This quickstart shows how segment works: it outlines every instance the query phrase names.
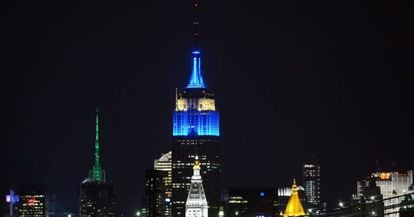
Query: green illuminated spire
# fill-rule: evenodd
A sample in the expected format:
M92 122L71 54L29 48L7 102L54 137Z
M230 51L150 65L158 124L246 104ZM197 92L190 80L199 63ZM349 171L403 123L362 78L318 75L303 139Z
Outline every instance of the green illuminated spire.
M96 111L96 120L95 139L95 152L94 154L95 158L95 162L92 170L90 176L90 180L94 182L100 182L105 181L104 174L100 164L100 153L99 134L99 117L98 108Z

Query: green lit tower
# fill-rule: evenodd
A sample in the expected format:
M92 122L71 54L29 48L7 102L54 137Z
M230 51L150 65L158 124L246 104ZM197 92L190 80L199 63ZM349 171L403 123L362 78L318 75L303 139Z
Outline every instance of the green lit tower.
M112 217L116 216L116 193L114 184L106 181L105 174L101 166L100 161L100 153L99 130L99 114L97 108L96 112L95 131L95 139L94 164L92 168L89 172L89 177L84 180L80 185L79 198L79 216L82 217L100 217L98 216Z
M100 164L100 152L99 133L99 113L97 108L96 112L95 131L95 153L94 151L95 162L93 167L91 171L90 172L89 177L90 181L95 182L105 182L105 173L102 169L101 165Z

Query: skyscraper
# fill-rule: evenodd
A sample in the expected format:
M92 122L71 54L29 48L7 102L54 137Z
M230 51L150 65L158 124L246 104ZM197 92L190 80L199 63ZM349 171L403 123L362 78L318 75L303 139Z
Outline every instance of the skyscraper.
M172 153L171 151L154 160L154 168L146 171L146 180L145 197L145 201L146 217L156 217L160 216L167 217L171 217L171 209L172 201L171 203L172 187L172 168L171 163Z
M221 171L220 150L220 135L219 112L216 110L214 94L208 90L203 78L201 64L201 52L198 46L198 42L199 34L198 29L199 23L197 16L193 22L194 28L194 38L195 44L192 53L192 67L190 79L186 87L176 93L176 105L173 114L173 130L172 153L172 196L173 201L172 214L173 217L184 217L185 211L185 203L190 186L190 181L192 174L192 166L196 156L199 157L200 164L204 169L202 174L205 192L209 202L209 210L210 216L218 216L220 196L220 175ZM199 2L196 0L193 5L196 12L199 7Z
M310 209L319 209L320 207L320 165L314 160L310 161L308 161L303 164L302 173L303 177L303 186L305 190L305 194L307 203L307 207Z
M190 188L186 202L185 209L185 217L208 217L208 204L204 190L202 182L202 177L200 173L201 168L198 159L196 158L193 168L193 175L191 178L191 183Z
M43 184L31 184L29 185L22 185L19 190L19 195L20 199L18 207L18 216L23 217L48 217L48 207L46 195L47 191L47 187Z
M116 196L115 187L113 183L106 182L105 172L102 169L100 162L100 154L99 131L99 121L98 110L96 111L95 140L95 161L94 165L92 169L89 173L89 177L83 181L80 185L80 194L79 198L80 206L80 217L112 217L116 216L116 204L115 200Z
M154 170L161 171L163 171L164 176L162 178L165 189L164 193L165 193L164 209L164 213L163 216L166 217L171 217L171 210L172 204L171 200L172 196L172 151L162 155L159 159L154 160Z
M168 177L168 172L151 169L146 171L145 178L146 179L145 184L146 185L145 190L145 199L146 217L156 217L165 216L165 212L166 188L164 181L164 177Z

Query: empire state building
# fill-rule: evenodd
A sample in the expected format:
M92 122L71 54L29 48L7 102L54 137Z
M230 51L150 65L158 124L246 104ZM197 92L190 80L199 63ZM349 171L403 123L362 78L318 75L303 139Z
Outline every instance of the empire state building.
M203 77L201 59L201 52L197 45L199 35L198 28L199 22L197 16L193 23L194 29L195 48L192 52L192 65L190 78L186 86L181 90L176 92L176 102L175 109L173 113L173 130L172 153L172 217L185 217L185 204L191 183L190 181L193 174L193 164L197 155L202 170L203 184L209 207L209 216L218 216L218 209L220 198L220 181L221 171L220 148L220 124L219 113L216 109L214 94L208 89ZM196 0L193 7L197 10L200 5Z

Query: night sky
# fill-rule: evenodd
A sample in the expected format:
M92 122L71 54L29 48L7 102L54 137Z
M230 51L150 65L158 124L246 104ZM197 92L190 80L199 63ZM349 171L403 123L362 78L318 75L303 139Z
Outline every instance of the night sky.
M275 1L201 0L201 45L203 73L208 86L216 95L216 105L221 114L222 137L223 181L226 186L290 186L293 176L300 177L301 162L314 154L321 161L323 201L336 201L340 198L346 199L355 191L356 179L367 175L375 166L375 162L395 161L401 169L414 168L413 151L414 136L413 71L414 29L413 14L408 4L397 1L365 3L361 1ZM1 57L0 156L1 174L0 189L3 196L10 187L18 187L21 183L43 182L48 184L50 193L56 195L68 209L77 210L78 184L86 177L93 164L94 120L96 106L100 108L102 125L101 144L102 163L108 179L118 184L121 211L131 213L140 205L143 195L145 170L152 167L153 159L170 150L175 88L183 88L189 79L192 47L192 1L118 1L9 1L0 7L2 36Z

